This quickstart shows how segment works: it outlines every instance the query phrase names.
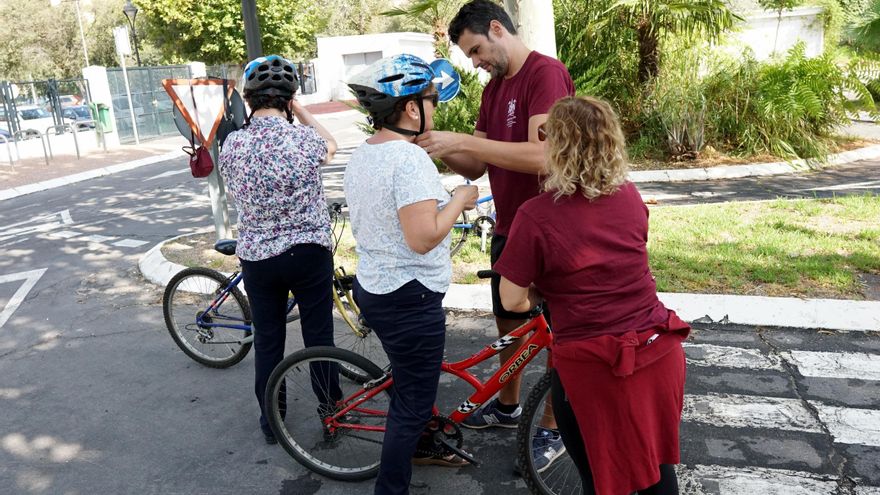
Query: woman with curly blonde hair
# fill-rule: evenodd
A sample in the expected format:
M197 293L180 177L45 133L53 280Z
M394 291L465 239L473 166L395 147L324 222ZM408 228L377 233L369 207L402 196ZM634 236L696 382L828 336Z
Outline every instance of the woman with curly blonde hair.
M539 138L545 141L549 173L544 183L545 192L521 205L512 226L506 249L493 268L501 275L500 300L508 311L526 311L531 307L530 288L544 298L553 316L552 405L565 448L579 469L585 494L678 494L677 480L673 466L679 462L679 432L685 377L685 361L681 344L691 329L659 301L647 256L648 212L635 185L627 180L628 169L624 138L618 120L608 103L591 97L569 97L559 100L549 111L548 119L539 129Z

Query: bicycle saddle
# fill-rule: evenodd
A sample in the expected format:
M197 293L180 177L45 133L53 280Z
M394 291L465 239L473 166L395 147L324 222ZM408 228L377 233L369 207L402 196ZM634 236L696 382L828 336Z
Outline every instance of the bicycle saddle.
M237 240L231 239L221 239L214 244L214 249L222 254L229 256L234 255L236 252Z

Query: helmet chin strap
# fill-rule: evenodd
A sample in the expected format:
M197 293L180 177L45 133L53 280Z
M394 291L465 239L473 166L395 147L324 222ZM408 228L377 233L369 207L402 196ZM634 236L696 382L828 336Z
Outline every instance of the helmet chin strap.
M425 115L423 103L423 99L419 98L417 102L420 118L420 126L418 131L408 129L404 129L394 126L389 125L385 125L382 127L387 129L405 136L417 136L424 133L426 123L425 119Z

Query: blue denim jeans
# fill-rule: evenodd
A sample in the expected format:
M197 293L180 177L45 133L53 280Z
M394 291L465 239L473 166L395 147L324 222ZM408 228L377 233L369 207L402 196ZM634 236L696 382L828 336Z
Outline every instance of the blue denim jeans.
M332 296L332 255L328 249L316 244L301 244L292 247L280 255L260 261L241 260L244 283L252 313L254 342L255 382L255 391L261 411L260 425L265 435L272 434L266 418L264 396L269 376L284 356L286 337L286 310L289 291L295 295L301 319L304 346L334 346L334 328L332 316L333 301ZM330 403L341 397L337 371L326 365L316 365L311 368L313 382L329 383L330 387L313 387L321 403ZM282 396L281 401L283 415L287 397ZM325 397L328 388L332 397Z
M354 296L368 325L372 327L382 344L391 364L393 383L382 451L380 468L374 491L375 495L393 495L408 494L412 470L412 459L425 426L431 416L437 393L445 342L445 313L442 307L443 294L431 291L414 279L390 294L371 294L355 283Z

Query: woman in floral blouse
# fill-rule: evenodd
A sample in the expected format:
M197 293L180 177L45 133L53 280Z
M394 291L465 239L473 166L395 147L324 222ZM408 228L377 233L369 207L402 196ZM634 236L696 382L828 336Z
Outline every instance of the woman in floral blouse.
M264 396L267 381L274 367L283 359L286 333L286 305L289 291L296 296L301 318L304 346L333 345L332 296L332 263L330 223L321 178L320 165L330 161L336 149L336 142L326 129L293 97L298 85L293 65L282 57L274 55L253 60L245 69L244 97L251 109L248 126L229 135L220 154L220 170L235 200L239 217L237 254L241 261L245 287L253 313L255 362L255 392L261 411L260 424L266 443L277 443L266 419ZM323 403L334 403L338 397L318 397ZM329 373L328 370L314 369L313 373ZM297 118L302 125L293 124L293 115Z

